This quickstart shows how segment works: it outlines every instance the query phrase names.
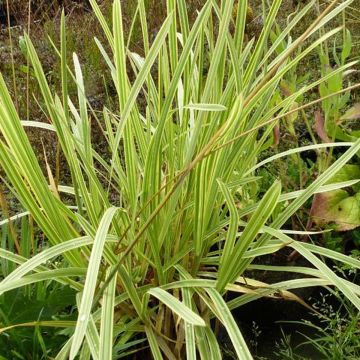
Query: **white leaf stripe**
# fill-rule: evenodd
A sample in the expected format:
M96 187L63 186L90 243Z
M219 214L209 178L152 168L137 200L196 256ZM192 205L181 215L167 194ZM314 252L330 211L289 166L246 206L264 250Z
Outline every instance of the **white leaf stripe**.
M90 258L83 292L79 309L79 312L76 326L70 353L70 360L74 359L80 348L85 335L90 316L98 275L101 260L106 239L112 220L119 208L113 207L107 209L103 216L96 234Z
M177 299L172 295L164 290L160 288L153 288L148 291L148 293L155 297L167 306L177 314L181 318L187 322L193 325L202 326L206 326L205 321L201 317L188 307Z

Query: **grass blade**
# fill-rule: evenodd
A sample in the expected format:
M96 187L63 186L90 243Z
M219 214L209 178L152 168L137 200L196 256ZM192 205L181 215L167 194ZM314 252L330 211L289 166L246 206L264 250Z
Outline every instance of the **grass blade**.
M117 207L112 207L105 212L101 221L94 240L94 243L89 261L86 279L79 309L79 312L76 326L70 353L70 359L73 360L78 352L80 348L85 335L89 320L96 286L101 259L103 255L103 250L110 225L118 209Z
M193 325L200 326L206 326L205 321L197 314L169 293L165 291L160 288L154 288L148 291L149 294L155 297L171 309L175 313L181 318L187 322Z

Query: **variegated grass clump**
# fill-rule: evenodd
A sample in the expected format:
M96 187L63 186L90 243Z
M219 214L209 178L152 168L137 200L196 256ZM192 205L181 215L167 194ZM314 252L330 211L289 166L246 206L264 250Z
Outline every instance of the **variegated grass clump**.
M62 94L54 94L50 88L31 40L25 36L29 59L38 82L49 123L20 120L2 77L0 81L0 165L6 176L6 184L26 210L18 216L30 216L45 237L48 247L41 252L34 243L30 256L1 249L0 257L19 265L0 282L1 293L40 281L54 281L74 288L78 293L77 301L78 317L76 322L55 320L33 323L42 326L66 327L74 330L55 359L91 358L103 360L117 358L136 349L137 344L148 347L154 359L218 359L222 356L212 319L217 319L227 331L239 359L252 359L251 354L231 313L232 309L264 296L275 296L303 302L288 290L310 286L335 286L360 310L360 288L335 274L317 255L331 258L359 268L359 261L317 246L296 241L286 223L313 194L348 186L354 182L328 184L331 178L360 148L360 142L317 145L292 149L258 163L258 157L268 144L276 123L295 110L293 105L298 97L355 63L349 63L304 86L279 102L272 101L280 82L287 73L318 46L339 32L341 28L319 33L329 21L339 14L352 0L330 5L297 40L291 37L292 31L313 8L314 0L296 14L270 46L269 37L282 0L273 0L258 39L245 40L247 1L240 1L234 18L234 0L207 1L190 26L185 0L167 0L167 16L154 40L150 43L144 1L139 0L132 28L140 23L143 41L144 57L130 51L131 35L125 40L120 0L114 0L112 28L108 24L95 0L91 4L107 38L107 47L95 39L109 69L117 92L118 110L104 108L101 114L93 111L87 99L79 60L74 54L72 66L66 62L67 56L64 15L61 24L61 47L56 50L61 59ZM282 194L280 182L276 181L262 197L258 192L256 170L268 161L319 147L345 146L348 150L306 189ZM70 184L58 184L49 166L45 176L24 130L26 126L38 127L56 134L72 180ZM252 265L254 258L275 252L287 245L307 259L314 267L279 267ZM300 273L298 279L268 285L246 277L244 273L249 268ZM99 124L109 156L100 156L91 140L91 121ZM67 95L70 80L77 84L78 98L76 102ZM278 47L285 39L288 44L280 53ZM236 294L230 302L224 296L229 292ZM73 199L71 205L63 200L64 194Z

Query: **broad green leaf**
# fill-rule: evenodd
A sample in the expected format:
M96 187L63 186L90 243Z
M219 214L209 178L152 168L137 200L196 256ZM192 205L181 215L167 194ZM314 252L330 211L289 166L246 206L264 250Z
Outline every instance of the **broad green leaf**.
M359 119L360 117L360 104L356 104L351 107L351 108L347 110L345 114L340 117L340 119L341 121L346 120L352 120Z
M360 193L355 194L354 196L350 196L346 190L336 190L321 194L316 194L313 200L312 206L310 214L312 221L319 226L323 226L328 224L334 226L337 231L346 231L354 229L360 225Z

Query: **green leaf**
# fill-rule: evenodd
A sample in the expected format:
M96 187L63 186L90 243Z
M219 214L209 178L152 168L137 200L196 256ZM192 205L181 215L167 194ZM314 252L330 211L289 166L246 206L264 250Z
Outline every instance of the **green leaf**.
M347 110L345 114L340 117L340 121L347 120L352 120L359 119L360 117L360 105L359 103L354 105L349 109Z
M238 230L239 222L239 218L235 203L229 191L223 183L219 182L220 189L224 195L230 214L229 228L227 230L225 243L221 258L220 257L219 278L221 279L226 272L230 262L234 255L233 253Z
M101 315L100 334L100 340L99 359L108 360L112 360L113 356L113 339L114 317L114 304L116 284L116 277L114 276L110 281L108 286L105 290L103 294L102 309ZM107 271L107 276L111 275L112 267L109 267Z
M171 309L175 313L181 318L187 322L193 325L200 326L206 326L205 321L197 314L177 299L172 295L165 291L160 288L153 288L148 291L149 294L155 297Z
M96 234L93 247L91 253L84 288L82 295L77 322L70 353L70 360L74 359L80 348L85 335L90 317L95 291L101 259L103 255L103 250L110 225L115 215L119 208L114 207L107 209L103 216Z
M160 347L159 349L158 341L154 332L152 328L147 326L145 328L146 333L149 343L152 355L153 355L154 360L162 360L163 358L161 354Z
M226 329L228 333L237 355L238 359L247 360L252 360L253 358L240 331L238 326L235 321L228 307L223 299L219 293L214 289L206 289L217 311L216 315L222 323Z
M270 217L278 202L281 191L281 186L280 182L275 182L261 200L256 210L247 224L240 238L237 242L232 252L233 256L229 258L227 262L222 264L225 270L221 277L218 278L217 289L222 291L228 283L230 283L236 279L241 273L244 263L242 260L244 254L249 248L260 231L260 230L267 220Z
M350 196L345 190L338 190L320 194L316 194L313 200L310 216L314 223L319 226L323 226L327 224L333 224L337 231L346 231L354 229L360 225L360 193L358 193L354 196Z
M310 251L301 243L295 241L286 235L277 230L267 227L266 230L269 234L277 238L285 243L290 243L293 248L303 256L318 269L321 273L323 278L327 279L330 283L338 288L360 311L360 300L358 296L351 288L348 283L337 275L321 260L317 257Z
M200 111L215 112L220 112L225 111L228 109L224 106L219 104L212 104L194 103L190 103L192 104L185 105L184 108L194 110Z

